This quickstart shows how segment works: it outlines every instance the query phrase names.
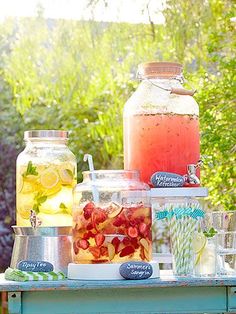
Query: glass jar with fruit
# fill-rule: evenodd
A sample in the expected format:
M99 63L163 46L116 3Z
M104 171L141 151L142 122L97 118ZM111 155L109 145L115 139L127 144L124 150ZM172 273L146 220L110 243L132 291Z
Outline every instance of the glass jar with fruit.
M16 184L17 188L16 195L16 200L17 226L30 226L32 214L36 215L38 223L42 226L72 226L72 203L73 197L72 192L73 188L76 184L77 178L76 159L74 155L67 146L68 136L68 131L52 130L36 130L34 131L26 131L24 134L24 139L26 143L26 147L19 155L17 159L16 172Z
M123 114L124 120L124 167L128 170L139 169L141 176L141 180L151 185L150 177L156 172L166 172L175 173L183 176L188 173L187 165L196 165L200 157L199 115L199 110L198 105L192 96L194 92L186 90L182 86L183 81L182 68L182 64L167 62L150 62L139 65L138 74L141 82L137 89L128 100L125 105ZM199 168L197 174L199 178Z
M73 259L74 263L90 264L93 263L121 263L127 261L150 261L152 257L152 247L151 230L152 220L149 190L149 186L139 180L139 172L135 171L111 170L99 170L95 171L87 171L83 172L83 182L77 185L74 191L73 220Z

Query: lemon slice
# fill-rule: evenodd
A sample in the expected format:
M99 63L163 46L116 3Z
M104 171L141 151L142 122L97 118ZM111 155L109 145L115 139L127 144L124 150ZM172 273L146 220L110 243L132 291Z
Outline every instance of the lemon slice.
M205 247L207 242L207 238L205 236L202 232L200 232L194 237L193 242L193 249L195 254L197 254L201 252L204 248Z
M40 176L40 182L43 187L43 188L50 189L54 188L58 183L59 181L59 176L57 172L53 169L47 169L43 171Z
M18 175L20 176L17 176L17 185L16 183L17 187L17 192L20 193L22 191L23 187L23 180L22 175Z
M74 169L73 165L72 165L69 163L62 163L64 164L60 165L58 169L60 178L62 182L62 184L66 184L71 185L73 183Z

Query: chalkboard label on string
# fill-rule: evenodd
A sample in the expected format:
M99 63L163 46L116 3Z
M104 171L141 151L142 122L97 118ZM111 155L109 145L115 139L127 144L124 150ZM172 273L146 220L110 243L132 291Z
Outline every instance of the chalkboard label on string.
M52 264L46 261L39 261L23 260L18 263L17 268L18 269L22 271L40 272L49 272L54 270L53 264Z
M184 180L183 176L174 173L164 172L157 172L152 175L150 180L154 187L165 188L178 187L182 187L184 184Z

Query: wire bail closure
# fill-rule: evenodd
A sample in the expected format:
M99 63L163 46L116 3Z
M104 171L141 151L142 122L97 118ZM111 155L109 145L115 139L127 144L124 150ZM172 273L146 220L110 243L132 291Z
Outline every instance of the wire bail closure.
M140 82L142 80L146 81L145 80L149 82L154 86L163 90L170 92L170 94L185 95L193 96L196 93L196 89L192 90L188 90L184 88L174 88L176 87L165 88L157 84L153 83L151 79L145 77L145 79L138 71L137 74L137 78ZM181 75L174 77L168 79L171 80L175 80L179 81L182 84L184 81L183 76Z

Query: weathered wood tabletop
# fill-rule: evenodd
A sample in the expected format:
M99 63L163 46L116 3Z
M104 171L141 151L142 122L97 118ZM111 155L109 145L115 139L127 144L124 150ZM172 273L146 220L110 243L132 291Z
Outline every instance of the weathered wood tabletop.
M177 278L168 273L161 271L161 277L157 279L136 280L96 281L68 280L61 281L39 282L20 282L6 281L3 274L0 275L0 291L8 291L8 306L10 314L57 314L104 313L147 313L228 313L236 313L236 277L218 278Z

